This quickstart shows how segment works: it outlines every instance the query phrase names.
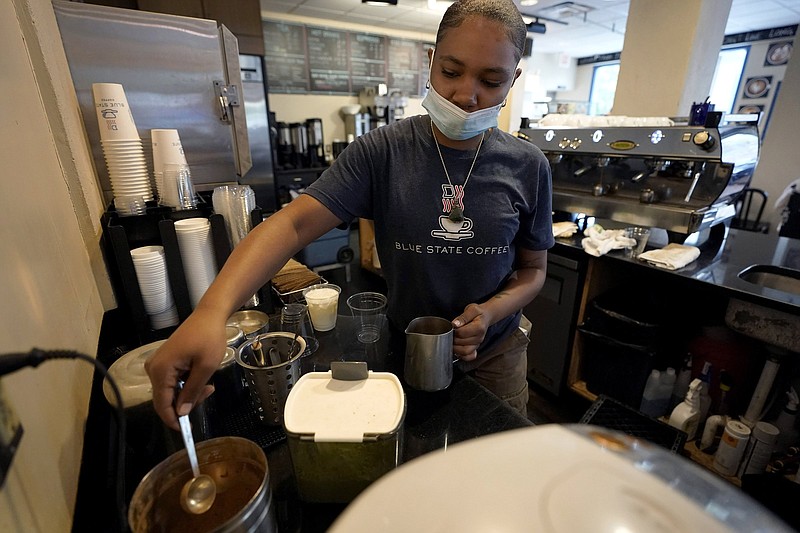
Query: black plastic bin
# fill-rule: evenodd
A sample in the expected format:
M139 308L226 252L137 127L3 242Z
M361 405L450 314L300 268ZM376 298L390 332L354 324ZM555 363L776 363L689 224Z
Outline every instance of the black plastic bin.
M608 336L623 343L644 346L662 344L669 339L672 319L665 312L666 306L657 296L637 291L622 290L609 292L595 298L591 303L587 312L586 321L591 330Z
M578 328L583 340L583 351L581 373L588 390L597 395L604 394L638 410L647 379L652 369L657 368L661 362L658 350L652 347L625 343L607 335L593 331L582 326Z

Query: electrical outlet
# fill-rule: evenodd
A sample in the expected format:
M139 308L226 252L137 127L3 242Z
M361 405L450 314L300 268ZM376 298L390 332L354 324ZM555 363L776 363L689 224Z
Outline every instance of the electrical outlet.
M7 474L9 470L14 455L19 445L23 432L22 426L13 408L4 392L2 384L2 380L0 380L0 489L3 485Z

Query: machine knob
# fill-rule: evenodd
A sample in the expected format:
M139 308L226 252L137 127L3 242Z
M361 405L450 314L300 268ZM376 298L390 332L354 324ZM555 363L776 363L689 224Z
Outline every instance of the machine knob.
M715 139L709 132L704 130L695 134L693 138L693 143L703 150L708 151L714 147L715 143Z

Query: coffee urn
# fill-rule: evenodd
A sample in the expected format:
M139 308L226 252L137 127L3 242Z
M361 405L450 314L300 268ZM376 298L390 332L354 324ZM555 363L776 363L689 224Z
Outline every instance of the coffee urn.
M324 144L322 126L322 120L319 118L310 118L305 121L305 126L307 133L307 162L309 167L320 167L325 166Z
M307 161L308 139L306 127L304 123L290 123L290 128L292 148L292 154L291 161L294 168L305 168Z
M285 122L276 122L277 138L277 162L278 168L284 169L293 168L292 157L292 140L290 126Z

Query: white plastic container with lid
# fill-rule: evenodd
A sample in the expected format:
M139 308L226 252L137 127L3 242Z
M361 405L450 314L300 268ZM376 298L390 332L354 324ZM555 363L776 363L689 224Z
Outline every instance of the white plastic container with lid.
M379 477L397 466L399 460L402 425L406 408L405 396L399 379L392 373L367 371L366 363L332 362L330 372L311 372L301 377L292 389L287 400L284 413L284 424L299 494L302 500L309 502L348 502Z
M731 420L727 424L714 458L713 468L718 472L724 475L731 476L735 476L749 439L751 432L750 428L742 422L735 420Z

